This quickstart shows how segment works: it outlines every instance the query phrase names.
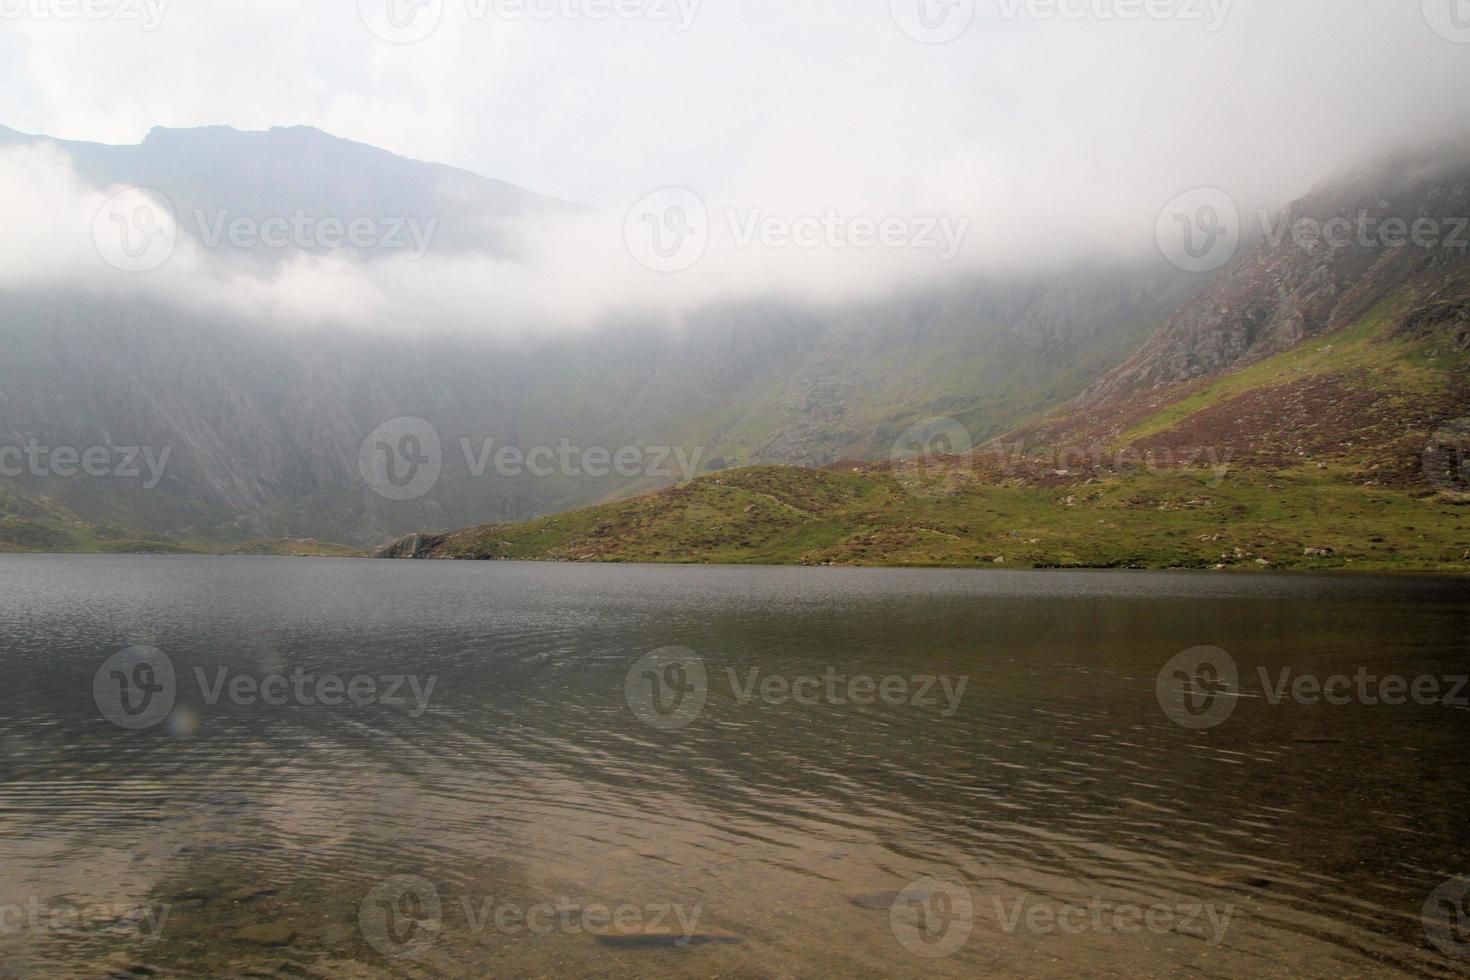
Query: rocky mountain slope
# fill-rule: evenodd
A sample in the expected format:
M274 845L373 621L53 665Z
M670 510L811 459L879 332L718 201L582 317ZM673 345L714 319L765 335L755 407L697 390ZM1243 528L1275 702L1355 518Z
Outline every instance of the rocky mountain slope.
M1109 444L1143 451L1205 444L1231 447L1240 462L1280 463L1290 459L1363 460L1365 465L1406 485L1414 481L1423 447L1436 429L1470 413L1470 387L1455 369L1470 343L1470 151L1448 155L1406 157L1326 185L1275 218L1277 241L1262 241L1225 268L1132 357L1088 388L1073 405L1006 438L1037 446ZM1425 365L1404 363L1396 343L1421 343Z
M1252 363L1357 321L1388 296L1410 284L1418 285L1431 303L1433 291L1463 267L1470 244L1470 151L1404 157L1366 169L1325 185L1278 214L1242 218L1266 227L1249 229L1252 238L1263 238L1187 305L1135 355L1087 391L1082 404L1104 404L1134 390L1193 380Z

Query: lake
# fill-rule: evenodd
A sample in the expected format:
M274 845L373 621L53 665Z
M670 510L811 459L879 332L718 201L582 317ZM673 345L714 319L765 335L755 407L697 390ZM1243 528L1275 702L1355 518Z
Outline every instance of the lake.
M110 556L0 556L0 976L714 976L1319 977L1470 975L1470 689L1470 580L1217 574L655 567Z

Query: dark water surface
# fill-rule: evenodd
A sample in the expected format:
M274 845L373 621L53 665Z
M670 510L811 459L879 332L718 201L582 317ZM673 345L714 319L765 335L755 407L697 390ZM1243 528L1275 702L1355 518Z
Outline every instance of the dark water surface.
M1270 703L1257 672L1451 678L1470 672L1470 581L1120 573L607 567L261 559L0 556L0 976L276 975L289 976L727 976L1317 977L1470 975L1470 904L1453 880L1470 872L1470 713L1445 680L1432 703ZM1211 728L1178 724L1213 719L1207 674L1184 715L1156 687L1171 657L1200 645L1221 648L1240 671L1228 718ZM129 646L160 649L177 675L172 687L133 660L108 660ZM313 683L328 675L356 683L359 703L319 704ZM248 685L301 671L307 698L276 686L267 704ZM210 705L206 686L245 677ZM393 705L377 701L398 676L405 680ZM631 670L647 653L686 647Z

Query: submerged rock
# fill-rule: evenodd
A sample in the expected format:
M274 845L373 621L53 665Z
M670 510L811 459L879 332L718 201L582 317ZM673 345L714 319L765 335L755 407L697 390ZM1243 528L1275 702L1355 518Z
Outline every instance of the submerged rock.
M860 908L878 910L886 910L890 909L901 893L895 890L877 892L861 894L849 897L849 902Z

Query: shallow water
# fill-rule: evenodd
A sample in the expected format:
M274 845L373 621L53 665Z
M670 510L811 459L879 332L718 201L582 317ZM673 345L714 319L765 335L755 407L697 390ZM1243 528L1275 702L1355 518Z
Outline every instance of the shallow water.
M1272 703L1257 672L1450 678L1470 672L1470 581L1121 573L913 571L412 563L280 559L0 556L0 976L101 976L146 967L164 975L407 976L1470 976L1470 907L1452 879L1470 873L1470 714L1446 680L1430 703ZM1201 645L1223 649L1239 670L1239 683L1183 712L1157 686L1171 657ZM176 673L172 686L129 659L108 659L131 646L158 649ZM314 683L329 675L357 685L358 703L320 704ZM268 703L248 680L283 674ZM395 704L379 699L400 676Z

